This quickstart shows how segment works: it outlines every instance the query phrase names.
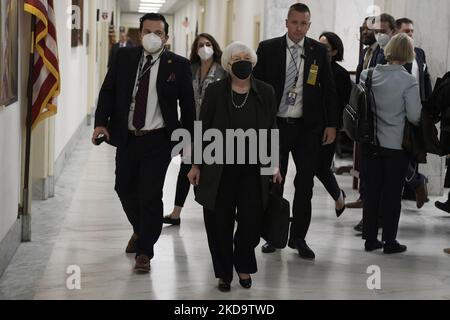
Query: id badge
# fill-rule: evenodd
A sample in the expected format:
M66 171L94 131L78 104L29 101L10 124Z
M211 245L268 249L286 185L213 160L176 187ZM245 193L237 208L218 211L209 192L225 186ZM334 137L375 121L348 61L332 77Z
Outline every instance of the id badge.
M308 83L309 85L316 86L317 82L319 68L318 65L314 64L311 67L309 74L308 80L307 84Z
M287 96L286 105L290 106L294 106L296 102L297 97L297 93L292 91L290 92L289 92Z

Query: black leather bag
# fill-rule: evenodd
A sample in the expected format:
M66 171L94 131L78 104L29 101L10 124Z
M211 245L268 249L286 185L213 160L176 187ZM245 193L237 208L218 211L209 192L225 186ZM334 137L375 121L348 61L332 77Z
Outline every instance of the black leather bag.
M376 145L376 119L372 110L377 108L372 88L372 81L374 69L370 69L365 83L354 84L349 103L344 109L343 116L343 128L350 139L360 144L371 144Z
M416 126L412 124L408 121L406 121L404 131L402 146L403 148L410 156L415 162L424 164L427 163L427 154L425 150L424 143L422 128L420 126Z
M290 203L282 197L282 189L281 185L275 184L271 186L267 211L264 214L262 238L273 246L278 249L284 249L287 245L289 233L290 221Z

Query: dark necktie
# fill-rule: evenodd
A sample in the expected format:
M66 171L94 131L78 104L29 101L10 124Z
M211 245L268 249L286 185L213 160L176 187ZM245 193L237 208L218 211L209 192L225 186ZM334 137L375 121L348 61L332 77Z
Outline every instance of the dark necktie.
M141 130L145 125L146 116L147 110L147 105L149 89L150 75L151 71L150 69L152 61L152 55L147 55L147 62L142 70L145 72L141 77L139 81L139 85L137 93L135 99L135 107L133 121L133 125L136 130Z

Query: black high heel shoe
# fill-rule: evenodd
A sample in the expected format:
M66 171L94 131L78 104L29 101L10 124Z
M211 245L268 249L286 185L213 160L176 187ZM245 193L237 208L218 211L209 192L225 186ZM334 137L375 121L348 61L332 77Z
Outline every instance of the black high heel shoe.
M252 279L251 277L248 279L244 279L246 280L240 279L239 278L239 282L242 287L246 289L250 289L252 286Z
M344 191L342 190L341 190L344 202L344 207L341 209L340 210L336 209L336 215L338 219L342 214L343 214L346 209L345 201L346 199L346 195Z
M231 290L231 283L227 282L223 281L225 280L219 279L218 287L219 291L224 292L230 292Z

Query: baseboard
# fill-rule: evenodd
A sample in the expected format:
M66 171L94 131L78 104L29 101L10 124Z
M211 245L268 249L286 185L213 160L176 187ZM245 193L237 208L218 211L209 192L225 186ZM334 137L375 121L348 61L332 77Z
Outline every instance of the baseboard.
M53 187L56 182L61 175L63 171L67 161L70 157L74 148L80 139L85 137L89 130L91 130L91 127L87 125L89 115L87 115L81 122L77 130L69 141L66 145L61 153L55 162L54 171L54 178ZM53 193L54 195L54 190Z
M46 200L50 198L54 197L55 191L55 184L59 177L62 173L64 169L65 165L67 161L70 157L74 148L80 139L84 137L87 132L90 128L89 124L90 115L87 115L81 122L79 126L76 131L63 149L61 153L58 157L55 162L54 169L54 176L46 177L48 178L33 179L32 192L32 200Z
M0 278L6 269L21 243L21 220L17 219L5 237L0 243Z

